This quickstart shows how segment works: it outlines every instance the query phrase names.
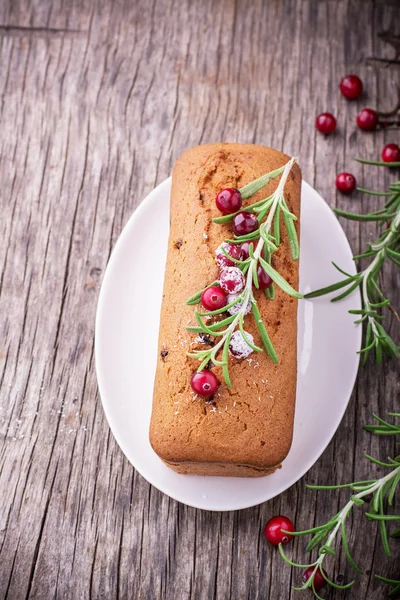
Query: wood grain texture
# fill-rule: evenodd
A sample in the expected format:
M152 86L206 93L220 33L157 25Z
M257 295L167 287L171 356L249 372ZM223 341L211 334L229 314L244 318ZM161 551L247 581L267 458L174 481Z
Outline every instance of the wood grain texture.
M386 141L399 141L399 132L362 133L353 126L357 110L362 104L388 109L395 103L400 68L365 64L365 56L393 57L393 50L375 35L382 30L400 34L400 9L397 1L316 0L192 1L3 0L0 4L0 185L1 209L0 236L0 600L66 599L259 600L301 597L290 589L297 575L264 542L261 528L270 516L284 512L302 528L330 517L346 499L346 493L307 492L305 482L347 481L380 471L362 460L363 451L382 456L395 452L394 439L377 439L361 429L374 410L382 413L399 405L399 366L391 362L378 369L372 361L361 371L352 401L335 438L305 478L275 500L249 510L225 514L198 511L175 502L151 487L126 461L110 433L98 396L93 357L94 318L100 282L111 250L124 224L144 196L170 173L174 161L184 149L203 142L230 141L262 143L299 156L304 176L333 206L365 210L379 206L379 201L356 194L348 199L334 195L335 173L350 168L365 186L381 188L395 176L387 171L351 163L352 156L376 157ZM395 557L391 562L384 557L376 529L357 512L348 534L354 557L367 570L350 592L327 592L327 599L385 599L387 589L374 580L374 573L399 577L399 546L393 545ZM341 75L356 70L367 83L367 94L360 103L347 103L336 90ZM342 223L356 253L376 234L376 226ZM338 133L326 139L315 132L314 115L326 109L338 115ZM399 308L398 273L388 267L383 284ZM347 579L353 574L342 557L331 575ZM294 559L304 561L302 540L291 546ZM399 340L399 328L392 316L391 332Z

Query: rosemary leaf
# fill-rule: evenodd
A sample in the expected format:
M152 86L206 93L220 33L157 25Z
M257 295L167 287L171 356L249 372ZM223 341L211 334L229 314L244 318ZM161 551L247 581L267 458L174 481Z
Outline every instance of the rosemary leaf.
M241 194L243 199L245 199L253 195L260 190L265 186L273 179L277 177L283 173L285 167L281 167L277 169L268 173L248 184L243 187L239 190Z
M352 293L358 286L359 288L359 284L358 280L355 280L353 284L342 293L335 297L331 299L331 302L336 302L341 300Z
M388 216L386 214L367 214L353 213L336 208L335 207L334 212L339 216L345 217L350 220L361 221L384 221L388 220ZM396 215L394 214L389 216L389 218Z
M352 581L347 584L341 585L334 583L332 580L331 581L323 570L321 570L322 575L328 584L336 589L343 590L348 589L354 585L355 581L355 580Z
M309 564L305 564L307 565L295 563L289 559L288 559L283 550L282 544L280 543L279 542L278 549L280 554L284 561L288 563L290 565L294 567L300 568L302 569L307 568L311 566L313 566L317 563Z
M385 521L393 521L400 520L400 515L375 514L370 512L366 512L365 514L368 518L372 520Z
M274 236L276 244L278 247L280 244L280 211L281 213L280 205L278 205L276 209L275 215L274 218Z
M391 196L392 194L392 192L378 192L357 187L356 190L362 193L365 193L369 195L380 196Z
M349 563L353 568L355 570L359 573L362 574L363 572L357 565L350 554L348 546L347 537L345 529L345 524L343 520L341 524L342 542L346 557Z
M224 344L222 356L222 362L224 363L222 367L223 376L226 384L230 389L231 387L231 382L229 374L228 364L229 358L229 345L232 333L233 332L229 332L227 336L226 340Z
M386 162L380 161L376 161L358 158L355 158L356 161L360 163L365 164L377 166L383 166L388 167L388 163ZM400 166L400 162L392 162L391 164L390 162L390 167L398 167Z
M220 332L212 330L207 326L206 326L202 320L200 315L196 309L195 313L195 317L199 325L204 333L208 333L209 335L218 336L222 336L224 332Z
M284 219L288 235L289 243L293 260L297 261L299 258L300 252L298 239L296 229L292 218L288 216L286 212L283 212Z
M293 297L301 299L303 295L294 289L274 268L263 259L260 256L260 262L262 266L265 271L271 278L284 292Z
M307 546L306 549L307 552L311 551L317 547L329 534L333 529L335 526L335 522L331 522L329 525L328 523L326 528L316 533L310 541Z
M271 300L273 300L275 296L275 293L274 284L271 284L269 287L264 290L265 293L267 297Z
M351 284L351 282L355 281L357 276L351 276L351 277L317 290L313 292L310 292L304 295L304 299L310 299L318 297L332 292Z
M253 299L251 304L252 310L260 336L264 346L267 353L275 364L279 363L279 360L275 350L264 325L262 321L260 313L256 302Z

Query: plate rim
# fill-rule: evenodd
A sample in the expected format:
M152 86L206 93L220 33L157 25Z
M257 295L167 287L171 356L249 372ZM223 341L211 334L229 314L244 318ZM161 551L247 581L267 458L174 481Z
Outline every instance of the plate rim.
M349 383L349 387L346 393L347 398L340 415L337 426L331 436L327 439L316 458L309 460L294 481L268 498L260 501L251 502L237 508L213 508L203 506L194 502L188 503L182 500L165 488L162 482L155 483L151 480L131 460L128 455L128 449L118 434L116 425L110 409L111 404L104 400L107 396L101 367L100 352L101 324L105 310L106 298L108 287L107 282L112 272L114 264L118 259L119 250L128 238L131 230L144 211L149 198L171 184L172 176L169 176L161 182L149 192L135 209L122 229L113 248L105 269L100 288L96 310L95 325L95 369L99 394L102 406L108 425L117 444L132 467L151 485L167 496L178 502L197 509L213 512L229 512L253 507L269 501L291 488L304 476L321 457L339 429L345 413L348 407L357 378L360 362L360 354L354 366L354 372ZM340 223L332 209L319 192L303 179L302 184L302 194L305 189L318 196L324 211L329 211L335 218L336 227L348 252L353 256L350 243ZM359 288L353 292L356 308L361 308L361 294ZM354 332L358 332L357 347L361 349L362 335L362 327L358 324ZM355 262L351 272L357 273ZM237 477L241 480L246 479Z

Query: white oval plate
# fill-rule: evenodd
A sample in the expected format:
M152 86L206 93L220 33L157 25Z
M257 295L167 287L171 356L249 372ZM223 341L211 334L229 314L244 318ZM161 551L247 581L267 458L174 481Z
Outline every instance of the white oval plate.
M171 182L169 178L153 190L133 214L120 236L107 267L100 292L96 322L95 356L98 384L105 413L116 440L132 465L153 485L176 500L197 508L220 511L243 509L270 499L284 491L305 474L320 456L334 435L346 409L356 377L359 359L357 354L361 341L361 327L354 325L352 316L346 311L360 308L360 296L357 291L341 302L331 304L327 297L299 302L297 403L292 447L280 470L270 476L251 479L180 475L166 467L151 448L148 437L157 354L158 329L169 228L169 202ZM301 224L300 290L304 293L332 283L342 277L331 264L332 260L349 273L355 272L351 249L343 231L334 214L318 193L303 181Z

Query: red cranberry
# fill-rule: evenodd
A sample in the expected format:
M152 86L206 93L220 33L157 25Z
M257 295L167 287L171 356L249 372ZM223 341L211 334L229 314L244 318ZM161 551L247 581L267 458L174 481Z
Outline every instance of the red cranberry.
M378 116L377 112L369 108L365 108L357 115L357 119L356 119L358 127L361 129L369 131L376 129L378 122Z
M262 265L259 265L257 271L258 281L259 285L259 289L264 290L271 286L273 282L273 281L270 277L261 266Z
M336 186L338 190L345 194L349 194L355 189L356 185L356 181L355 177L351 174L346 172L344 172L337 175L336 180Z
M241 259L242 254L240 245L224 242L217 248L216 253L216 262L220 268L227 266L234 266L235 262L231 260L226 256L222 250L222 248L233 258L237 260Z
M194 392L199 395L203 397L209 397L217 391L219 384L218 380L214 373L208 370L203 370L202 372L197 372L192 376L190 384Z
M341 80L340 84L340 88L341 92L347 99L352 100L358 98L361 94L363 90L363 85L361 79L356 75L347 75Z
M330 113L323 113L316 117L316 127L322 134L328 135L332 133L336 128L336 120L334 116Z
M243 242L241 245L241 252L242 260L246 260L250 255L249 251L250 245L251 243L253 246L253 251L254 251L257 244L257 241L253 241L251 242Z
M279 543L286 544L294 537L290 535L281 531L282 530L293 532L295 529L293 524L291 520L284 516L275 516L268 521L265 527L264 532L266 539L272 544L276 547Z
M226 215L231 214L241 209L242 201L242 197L240 191L234 188L227 188L222 190L217 194L216 199L216 205L218 209L222 214Z
M313 582L315 591L317 591L317 592L323 588L326 584L326 582L323 576L319 567L318 568L315 574ZM316 567L308 567L304 572L302 577L304 584L309 579L313 572L315 568Z
M257 218L254 213L246 212L241 212L234 216L233 223L233 228L235 235L240 236L249 234L258 229L259 225Z
M381 155L383 161L389 163L396 162L400 162L400 148L397 144L391 143L385 146L383 150Z
M221 288L216 286L212 286L204 290L201 296L201 303L205 309L212 311L222 308L227 304L227 296Z
M245 285L245 278L242 272L239 268L235 267L226 267L221 270L218 280L220 287L228 294L236 294L240 293L243 289Z

